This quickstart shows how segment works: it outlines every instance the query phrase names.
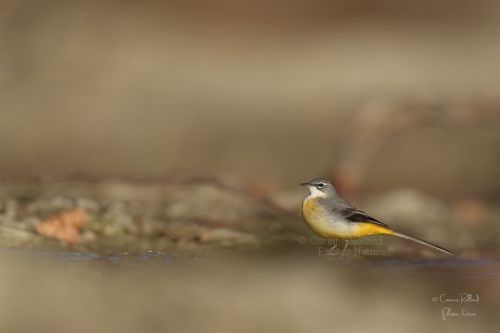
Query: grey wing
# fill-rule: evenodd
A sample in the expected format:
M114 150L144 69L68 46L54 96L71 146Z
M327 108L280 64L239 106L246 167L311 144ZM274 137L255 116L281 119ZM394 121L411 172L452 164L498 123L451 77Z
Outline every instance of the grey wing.
M385 227L389 227L388 225L372 217L364 212L353 207L349 207L351 208L345 208L339 211L339 212L342 216L343 217L349 221L359 223L371 223L379 225Z

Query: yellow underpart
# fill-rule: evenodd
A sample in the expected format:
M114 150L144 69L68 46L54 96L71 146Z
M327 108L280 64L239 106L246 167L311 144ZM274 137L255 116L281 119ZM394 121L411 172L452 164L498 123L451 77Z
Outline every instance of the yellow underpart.
M317 234L323 237L328 238L340 238L340 235L333 235L331 228L331 224L328 220L325 215L325 210L320 208L322 207L317 204L317 198L309 198L304 201L303 206L303 214L306 222L311 229Z
M394 232L386 227L385 227L372 223L368 221L365 223L359 223L358 227L353 230L353 233L352 238L355 238L376 235L392 235L395 233Z
M309 215L313 214L315 210L316 206L316 199L311 199L313 198L305 200L303 207L303 211L305 216L307 217Z
M392 235L395 233L388 228L373 223L369 221L363 222L353 222L352 227L333 226L327 217L328 212L316 203L317 198L309 198L304 201L303 206L303 214L307 224L317 234L326 238L337 238L346 239L363 237L375 235Z

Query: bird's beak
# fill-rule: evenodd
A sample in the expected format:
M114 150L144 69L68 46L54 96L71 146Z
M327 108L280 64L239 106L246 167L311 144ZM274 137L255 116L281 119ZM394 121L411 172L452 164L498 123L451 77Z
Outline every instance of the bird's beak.
M303 182L305 183L301 183L300 185L306 187L304 186L308 186L312 185L308 182Z

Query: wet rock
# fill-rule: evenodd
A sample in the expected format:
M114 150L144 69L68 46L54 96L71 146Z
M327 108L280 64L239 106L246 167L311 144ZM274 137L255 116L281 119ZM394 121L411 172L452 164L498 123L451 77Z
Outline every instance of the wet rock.
M165 213L165 219L170 220L197 221L214 228L223 228L256 235L260 237L270 237L290 229L290 224L295 222L290 219L284 211L280 211L277 206L273 206L268 202L239 191L211 185L201 185L199 186L189 186L177 189L169 193L166 200Z
M186 220L179 220L170 222L165 229L166 235L170 238L177 241L187 241L185 240L193 241L197 241L201 239L203 234L209 232L213 227L192 221Z
M47 244L43 237L37 235L32 232L8 226L0 225L0 246L5 247L22 247L26 246L29 247L42 245Z
M41 198L37 200L30 201L26 206L24 210L27 214L45 215L45 217L55 214L62 211L66 211L75 208L75 202L72 198L66 197L59 196L52 198Z
M118 201L112 203L106 210L100 218L98 222L94 223L98 229L100 229L105 236L110 237L114 237L121 236L127 234L134 234L138 232L138 228L133 218L129 213L127 205L123 202Z
M19 212L19 203L15 200L10 198L5 200L4 200L2 205L3 207L3 212L0 216L0 219L6 223L9 223L16 220L18 212Z
M263 214L266 210L258 203L248 198L244 198L242 194L220 189L214 186L206 185L185 187L173 192L169 195L165 212L166 217L170 219L176 219L180 218L187 219L200 219L216 221L222 221L228 224L237 225L243 225L248 218L255 219L256 215Z
M75 205L76 207L84 209L88 214L92 214L95 215L99 213L100 207L99 203L97 201L86 198L77 198L75 201Z

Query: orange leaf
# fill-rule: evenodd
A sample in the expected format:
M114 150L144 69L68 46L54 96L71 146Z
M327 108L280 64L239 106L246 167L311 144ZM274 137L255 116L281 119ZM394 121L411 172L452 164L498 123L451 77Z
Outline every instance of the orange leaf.
M80 230L86 226L88 219L86 212L82 208L78 208L59 213L46 219L42 222L36 225L35 228L38 233L44 236L57 239L69 244L73 244L79 242L80 238Z

